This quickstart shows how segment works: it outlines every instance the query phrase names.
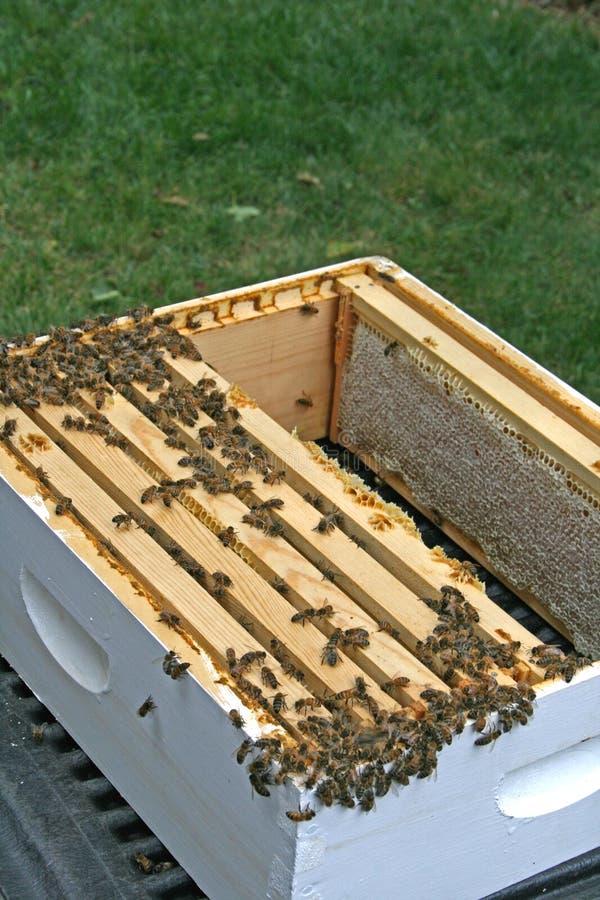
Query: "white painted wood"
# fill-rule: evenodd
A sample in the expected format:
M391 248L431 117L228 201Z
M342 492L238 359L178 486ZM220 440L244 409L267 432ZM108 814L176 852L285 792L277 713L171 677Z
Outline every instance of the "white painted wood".
M367 815L335 807L320 811L316 819L300 828L293 896L315 900L354 900L360 898L431 900L451 898L475 900L593 848L600 844L600 792L596 791L552 813L536 815L535 802L520 818L503 815L498 806L498 792L510 772L557 754L554 776L557 782L571 765L574 752L586 757L581 766L590 774L600 763L600 669L596 666L581 673L572 683L545 692L536 703L535 715L526 727L517 727L490 746L475 747L471 727L440 753L437 774L424 780L413 779L409 786L376 801L376 809Z
M166 648L125 606L106 583L80 559L62 534L46 525L47 507L34 495L22 498L6 480L0 479L0 649L26 681L213 900L248 898L350 900L361 898L479 898L600 844L600 795L595 781L600 753L600 665L582 672L569 684L548 685L540 696L533 719L488 747L474 747L471 728L440 754L437 774L377 799L374 812L321 807L315 820L294 826L284 812L307 802L319 809L319 803L292 787L273 789L271 798L252 797L246 773L231 756L242 739L215 698L191 676L177 683L163 675L159 661ZM22 598L23 586L31 604L33 578L48 589L57 602L51 621L51 654L35 629ZM525 766L532 766L534 782L552 758L546 793L521 799L520 817L505 815L500 809ZM79 634L70 619L86 634L97 660L108 659L107 681L88 683L83 655L78 668L65 665L64 658L77 657ZM579 784L586 780L591 793L572 790L573 802L545 814L537 814L551 795L552 783L568 777ZM151 692L159 708L144 720L136 715L137 706ZM58 635L60 609L65 610L65 635ZM49 633L38 616L37 626L46 642Z
M0 650L38 697L45 704L209 896L211 900L248 898L282 900L291 896L295 848L294 827L284 812L297 806L299 793L292 786L273 791L271 798L252 796L247 773L231 756L245 735L233 728L226 713L191 675L176 682L164 675L160 663L165 648L44 520L45 507L40 503L25 503L4 478L0 479ZM101 691L89 690L60 665L42 642L25 608L21 588L23 566L52 593L64 610L107 655L109 662L108 684ZM150 693L159 707L144 719L135 710ZM72 628L63 643L76 640Z

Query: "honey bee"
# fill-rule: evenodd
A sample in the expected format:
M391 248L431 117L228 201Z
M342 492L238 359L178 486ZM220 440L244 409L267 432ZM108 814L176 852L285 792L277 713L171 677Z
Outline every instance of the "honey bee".
M249 666L256 662L263 663L266 659L266 651L249 651L243 655L240 659L240 664L243 666Z
M363 648L368 647L370 643L367 629L356 627L345 630L343 635L342 642L344 646L360 647Z
M323 516L321 518L313 530L319 533L330 533L338 526L339 528L343 524L344 518L342 514L335 507L330 513Z
M237 661L235 651L233 648L226 648L225 655L228 667L230 671L237 665Z
M154 862L141 852L137 852L133 857L138 866L138 868L146 874L152 874L154 870Z
M306 408L314 407L314 403L312 397L303 391L302 396L296 399L295 403L299 406Z
M272 485L279 484L284 479L286 474L286 470L282 469L283 470L271 471L267 471L263 478L263 482L267 484Z
M319 310L312 301L305 300L299 308L300 313L306 315L311 315L318 314Z
M236 759L239 765L244 763L248 755L253 748L254 747L254 743L253 739L249 738L244 740L238 749L236 755Z
M171 650L167 652L163 658L162 665L163 670L166 674L170 674L171 667L177 662L176 652Z
M480 746L486 745L494 741L503 734L499 729L495 728L479 737L474 742L475 745Z
M312 495L308 492L303 495L303 499L308 503L312 505L319 511L322 509L322 498L317 495Z
M272 670L265 666L263 666L261 670L261 679L263 684L269 687L274 690L280 685L275 675Z
M258 513L250 511L242 516L242 522L251 526L259 530L263 530L265 526L265 520Z
M322 706L322 702L320 698L316 697L308 696L310 697L301 698L295 702L294 706L297 713L301 713L303 711L313 710L317 708Z
M233 542L237 533L233 527L234 526L228 526L227 528L220 530L217 534L218 539L222 542L224 546L229 547Z
M307 803L303 810L299 804L298 810L286 811L286 816L292 821L297 823L311 820L316 814Z
M279 509L283 507L284 503L283 499L277 498L271 498L259 504L256 508L258 510L262 510Z
M279 715L281 711L289 709L288 708L285 698L288 696L278 691L272 699L272 703L273 711L275 715Z
M158 621L166 625L176 631L181 625L181 620L179 616L175 614L164 611L161 611L157 620Z
M55 510L56 515L63 515L68 511L72 511L72 499L67 497L63 497L56 505Z
M392 341L392 342L388 344L384 350L384 354L386 357L390 356L390 355L399 345L397 341Z
M336 628L327 642L322 653L321 660L321 664L326 664L330 666L334 666L341 661L337 648L338 644L343 637L343 632L341 628Z
M297 668L294 664L287 660L284 660L280 662L283 671L287 675L296 679L299 683L303 683L305 680L305 675L303 671Z
M145 717L149 712L157 708L157 705L155 704L151 695L150 694L137 710L137 715L141 717Z
M378 630L379 632L383 631L398 641L401 641L401 636L399 631L388 622L383 620L378 622Z
M37 743L41 743L44 737L44 733L48 723L42 723L38 725L33 724L31 727L31 735L33 740Z
M0 440L7 440L14 435L17 429L17 419L5 419L5 421L0 432Z
M240 482L233 486L232 492L237 496L245 492L253 490L254 486L252 482L248 480L245 480Z
M381 685L381 689L386 693L391 694L397 689L407 686L410 682L410 678L404 676L400 676L396 678L386 682Z
M47 485L49 476L47 472L39 465L35 470L34 474L42 484Z
M224 587L231 587L233 583L230 577L224 573L220 571L216 571L212 573L212 577L217 585L220 585Z
M367 546L365 542L356 535L353 534L349 536L349 540L355 544L359 549L366 550Z
M240 729L244 726L245 723L239 711L234 708L230 710L228 714L231 721L235 728Z
M139 501L143 504L153 501L157 496L159 492L159 485L151 485L143 491L143 492Z
M253 789L260 795L266 797L270 797L270 792L266 786L264 781L259 775L255 773L251 773L249 777L250 782Z
M270 583L273 588L281 594L284 595L289 592L289 588L285 581L280 578L277 575Z
M169 673L171 678L175 681L184 675L191 664L190 662L184 662L182 663L175 663L171 668Z
M135 521L133 515L130 511L129 513L121 513L116 515L112 518L112 522L116 525L117 529L122 526L129 530L130 525Z
M336 575L335 571L328 566L324 560L318 560L317 567L322 575L322 580L327 580L333 583L335 580Z

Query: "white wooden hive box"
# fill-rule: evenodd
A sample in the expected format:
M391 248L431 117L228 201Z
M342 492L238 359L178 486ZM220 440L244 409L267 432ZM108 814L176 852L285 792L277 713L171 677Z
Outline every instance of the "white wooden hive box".
M0 450L0 651L212 900L224 898L443 898L480 898L600 844L600 664L599 608L600 410L391 262L377 256L119 319L2 348L2 393L5 403ZM312 441L327 436L351 450L529 605L563 638L589 659L536 647L542 642L488 597L476 569L427 546L406 514L330 461ZM258 664L239 666L244 653L266 653ZM308 809L317 813L298 822L286 814ZM525 714L529 684L534 691L533 715ZM235 758L243 740L250 742L242 765ZM459 723L451 743L432 750ZM155 707L142 716L139 709L149 696ZM244 718L241 730L233 726L232 709ZM438 710L454 709L450 727ZM294 764L285 779L285 753ZM484 720L474 727L479 701Z

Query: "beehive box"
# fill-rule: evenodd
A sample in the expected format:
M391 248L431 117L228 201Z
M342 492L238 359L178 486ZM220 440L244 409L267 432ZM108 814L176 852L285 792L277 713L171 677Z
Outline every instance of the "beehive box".
M2 348L1 537L0 650L212 899L247 897L446 897L478 898L599 845L600 839L600 682L598 621L600 410L389 261L372 257L154 311L140 309L112 322L88 322ZM313 441L326 435L353 451L537 611L582 654L549 648L487 596L478 568L425 545L410 516L328 459Z

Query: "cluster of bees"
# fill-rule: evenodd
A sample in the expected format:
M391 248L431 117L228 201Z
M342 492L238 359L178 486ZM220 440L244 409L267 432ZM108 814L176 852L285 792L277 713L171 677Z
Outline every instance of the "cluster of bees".
M391 712L379 708L362 676L339 692L311 693L295 702L297 738L244 738L236 754L239 765L246 765L253 791L269 797L271 787L296 778L326 807L335 803L368 811L394 784L407 785L412 777L426 778L436 771L438 753L468 726L474 728L476 746L490 744L517 724L525 725L533 712L534 692L527 680L501 686L493 673L517 666L518 642L497 643L485 640L476 633L477 611L456 587L442 586L439 598L423 598L438 617L431 634L416 646L416 656L428 666L442 672L448 690L423 689L420 703ZM201 359L193 344L172 327L172 316L152 317L149 308L128 311L133 323L113 325L109 316L85 321L71 328L53 328L45 341L30 335L10 343L24 348L20 354L9 353L9 344L0 342L0 403L32 410L44 403L78 406L78 390L90 391L97 411L78 416L64 415L63 428L95 433L124 450L128 447L101 411L112 391L118 391L164 432L167 445L184 451L178 465L193 470L189 477L151 485L143 492L141 503L160 501L169 508L183 490L201 485L209 494L232 493L242 498L253 488L252 477L276 486L286 475L241 426L239 410L226 404L226 396L209 377L187 387L173 384L164 356ZM283 715L289 706L276 674L266 664L266 651L249 651L238 656L234 648L226 648L227 679L244 700L259 706L279 724L286 725ZM532 651L532 661L545 669L546 677L570 679L588 660L544 644ZM234 584L225 572L208 573L174 542L166 547L172 558L220 601ZM366 628L337 628L332 631L322 651L321 664L335 667L343 649L370 646ZM284 503L275 497L249 508L242 521L274 538L284 535L275 513ZM199 444L210 451L219 446L227 474L219 474L208 457L191 454L175 423L195 428L202 410L213 422L198 429ZM313 530L324 535L344 525L343 516L335 507L326 512L322 497L305 493L304 499L322 515ZM285 642L272 637L269 649L284 673L303 684L308 678L286 651ZM321 607L295 611L290 621L300 625L336 615L331 605L325 602ZM176 680L184 676L189 666L170 650L161 661L165 675ZM112 518L116 528L128 528L134 523L152 535L152 527L125 511ZM293 822L309 820L316 813L309 805L286 813ZM390 695L410 682L401 674L380 687ZM231 524L217 533L224 546L234 546L236 531ZM182 627L178 615L164 611L158 619L177 632ZM8 417L0 429L0 440L11 441L17 425ZM136 711L142 718L157 708L150 695ZM386 621L379 621L379 630L400 641L400 632ZM334 581L336 573L324 561L317 563L324 580ZM270 584L284 596L289 590L285 582L276 576ZM244 720L238 711L229 712L233 727L243 728ZM58 498L57 508L70 509L70 498ZM246 677L255 668L263 688ZM158 393L157 400L144 397L143 388ZM354 712L355 705L367 712L360 722ZM365 543L349 534L359 549ZM305 314L317 312L308 303Z

